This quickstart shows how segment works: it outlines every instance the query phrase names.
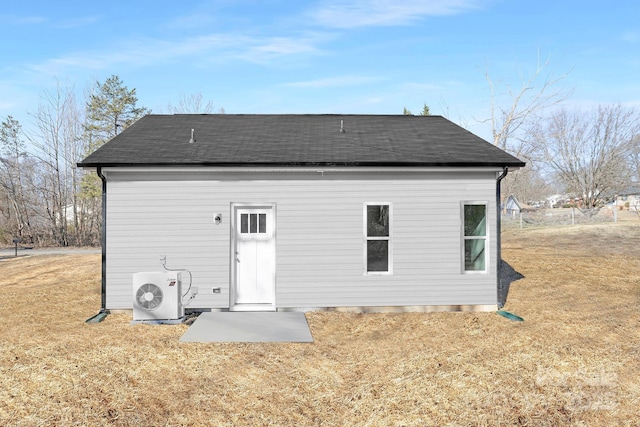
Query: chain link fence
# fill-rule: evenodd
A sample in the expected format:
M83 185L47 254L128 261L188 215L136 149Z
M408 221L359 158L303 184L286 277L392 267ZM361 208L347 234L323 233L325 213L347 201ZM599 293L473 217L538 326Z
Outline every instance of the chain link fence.
M540 209L515 213L502 214L502 224L503 228L519 228L521 229L534 227L557 226L570 226L588 224L605 224L610 223L635 221L640 223L640 213L636 211L622 210L609 207L604 207L587 210L576 208L554 208Z

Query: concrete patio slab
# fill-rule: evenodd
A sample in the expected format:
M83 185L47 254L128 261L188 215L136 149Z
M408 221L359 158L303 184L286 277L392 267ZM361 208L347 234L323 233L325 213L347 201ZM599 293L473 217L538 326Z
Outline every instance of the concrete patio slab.
M300 312L203 312L180 339L180 342L314 342L304 313Z

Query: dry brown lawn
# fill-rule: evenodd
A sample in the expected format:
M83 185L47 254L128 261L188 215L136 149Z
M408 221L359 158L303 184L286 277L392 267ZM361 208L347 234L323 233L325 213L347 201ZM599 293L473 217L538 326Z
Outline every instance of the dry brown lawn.
M130 325L130 314L112 314L99 324L83 323L99 309L100 256L92 255L26 257L0 261L0 424L20 426L112 425L116 426L347 425L367 426L588 425L640 425L640 223L506 231L503 238L504 258L526 278L513 283L505 309L524 317L525 322L513 322L493 313L443 313L357 314L318 312L306 314L316 343L310 344L195 344L178 342L188 326Z

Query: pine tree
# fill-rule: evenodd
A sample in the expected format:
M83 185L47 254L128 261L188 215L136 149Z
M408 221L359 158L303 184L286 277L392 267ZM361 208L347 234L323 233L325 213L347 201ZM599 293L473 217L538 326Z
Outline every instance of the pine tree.
M149 109L137 106L136 89L128 89L117 75L112 75L103 83L97 82L90 95L86 105L86 122L84 127L85 135L85 150L87 155L94 151L145 115L151 113ZM96 174L85 174L82 179L80 186L80 198L96 207L93 211L96 217L92 220L101 224L99 204L101 192L101 182Z
M129 90L123 83L118 76L112 75L103 83L97 82L87 102L87 122L85 126L85 131L87 135L87 154L95 150L139 119L151 111L146 108L137 106L136 88Z

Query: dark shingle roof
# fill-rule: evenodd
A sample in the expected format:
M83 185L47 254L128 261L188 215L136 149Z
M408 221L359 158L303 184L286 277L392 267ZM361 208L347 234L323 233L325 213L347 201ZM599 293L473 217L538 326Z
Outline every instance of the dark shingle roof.
M81 167L130 166L208 165L215 166L303 166L307 165L366 166L499 166L522 167L523 162L446 119L440 116L368 115L239 115L216 114L212 115L147 115L80 162ZM195 130L196 143L189 144L191 129ZM345 129L341 133L341 121Z

